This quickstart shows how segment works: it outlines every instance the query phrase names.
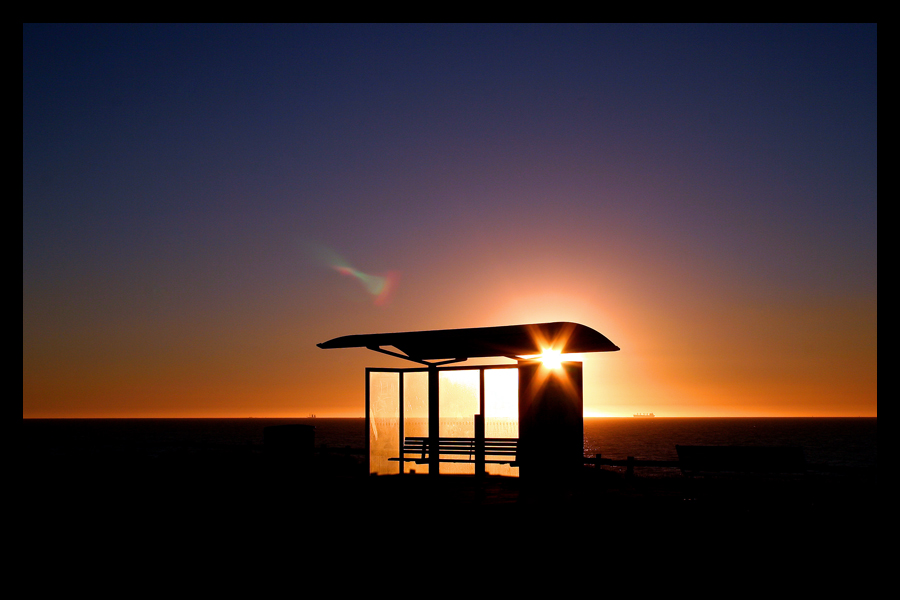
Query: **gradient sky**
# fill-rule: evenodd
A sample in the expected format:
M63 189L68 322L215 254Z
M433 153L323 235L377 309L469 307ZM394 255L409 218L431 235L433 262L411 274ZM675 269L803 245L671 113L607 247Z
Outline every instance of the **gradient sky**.
M619 416L651 411L661 416L877 416L877 31L875 25L670 26L414 25L208 26L182 25L24 25L23 38L23 417L185 417L364 416L364 366L403 366L403 362L364 350L319 350L315 344L345 334L567 321L581 322L607 335L622 351L585 356L585 414Z

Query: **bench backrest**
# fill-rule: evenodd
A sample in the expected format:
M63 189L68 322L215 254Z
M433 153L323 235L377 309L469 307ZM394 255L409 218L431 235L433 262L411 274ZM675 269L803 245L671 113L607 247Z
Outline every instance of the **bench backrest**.
M476 440L472 438L462 438L440 437L438 443L438 453L443 454L470 454L476 451ZM484 441L485 453L493 455L515 455L518 445L518 438L486 438ZM405 437L403 449L404 453L418 453L425 454L430 451L429 437Z

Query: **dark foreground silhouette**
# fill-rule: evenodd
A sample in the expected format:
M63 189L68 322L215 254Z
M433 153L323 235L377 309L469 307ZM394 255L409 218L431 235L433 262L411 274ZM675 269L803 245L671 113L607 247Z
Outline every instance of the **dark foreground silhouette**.
M26 433L52 430L51 435L24 435L17 454L13 545L15 554L28 568L14 572L43 590L89 589L115 595L155 586L168 595L174 590L224 588L229 597L242 591L254 595L280 581L299 586L305 593L327 593L369 584L400 568L435 565L446 571L441 581L454 582L460 566L484 556L508 589L531 590L537 581L550 579L571 586L627 579L643 587L646 582L622 569L671 573L660 578L669 587L691 582L684 577L728 576L736 582L773 580L775 586L798 581L806 591L853 577L855 590L866 595L869 578L858 576L876 562L884 517L875 470L818 471L685 476L670 467L666 477L652 476L659 469L636 461L630 478L627 465L587 464L577 472L526 479L462 476L368 476L363 449L292 446L271 452L259 444L177 443L161 453L149 452L138 443L108 444L104 436L84 434L86 428L23 428Z
M363 453L345 450L317 451L304 462L257 454L213 451L151 459L125 455L52 456L33 454L22 462L21 494L24 529L16 549L25 556L41 558L33 565L82 577L102 569L144 587L146 581L167 581L182 587L181 574L231 588L236 575L267 582L272 577L291 578L307 587L356 580L368 572L368 579L404 563L450 565L460 557L491 556L491 564L507 575L535 572L542 576L571 571L568 582L620 560L632 566L654 560L665 566L706 570L717 564L741 572L772 564L795 565L798 555L821 570L841 553L842 572L875 558L879 514L874 474L732 478L642 477L638 468L633 478L605 467L585 466L579 473L533 480L494 477L405 475L367 476ZM527 586L534 576L509 583ZM69 586L71 578L55 578Z
M502 516L584 521L587 526L601 520L605 529L630 528L641 522L692 522L696 524L754 520L796 526L826 521L831 525L864 521L877 500L877 473L868 470L786 473L727 473L688 477L676 473L666 477L627 476L622 470L587 464L579 472L531 479L461 476L428 477L424 475L368 476L362 450L320 448L307 454L211 449L153 458L125 452L42 453L31 447L20 460L25 507L46 519L67 519L105 522L267 519L315 522L325 519L354 519L366 514L392 519L414 515L438 518L443 515Z

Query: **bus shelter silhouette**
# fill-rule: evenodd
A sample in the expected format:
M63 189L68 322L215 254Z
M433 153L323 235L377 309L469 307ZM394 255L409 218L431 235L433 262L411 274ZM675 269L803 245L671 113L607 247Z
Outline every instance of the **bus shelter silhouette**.
M558 322L478 328L372 334L342 336L317 345L322 349L363 348L416 363L416 368L366 368L365 394L366 402L367 451L370 474L401 474L408 473L531 476L559 474L578 469L583 465L583 391L582 362L565 359L565 354L618 351L618 347L598 331L578 323ZM459 365L470 358L513 358L515 364ZM557 356L556 364L548 363L546 356Z

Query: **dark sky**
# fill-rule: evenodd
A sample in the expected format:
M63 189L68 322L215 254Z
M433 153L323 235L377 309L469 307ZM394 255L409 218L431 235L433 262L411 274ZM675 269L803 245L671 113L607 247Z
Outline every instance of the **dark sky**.
M551 25L273 25L24 25L23 36L23 416L362 416L362 366L385 364L383 358L365 351L321 351L314 345L337 335L568 320L606 333L623 351L585 357L586 413L616 415L653 411L665 415L873 415L877 413L877 31L875 25Z

